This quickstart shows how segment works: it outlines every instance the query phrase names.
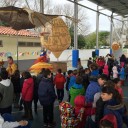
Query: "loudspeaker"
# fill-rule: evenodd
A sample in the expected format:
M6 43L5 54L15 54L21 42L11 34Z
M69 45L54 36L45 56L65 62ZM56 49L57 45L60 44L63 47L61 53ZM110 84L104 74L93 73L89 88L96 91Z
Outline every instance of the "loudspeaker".
M92 57L95 58L96 56L96 55L95 51L92 51Z

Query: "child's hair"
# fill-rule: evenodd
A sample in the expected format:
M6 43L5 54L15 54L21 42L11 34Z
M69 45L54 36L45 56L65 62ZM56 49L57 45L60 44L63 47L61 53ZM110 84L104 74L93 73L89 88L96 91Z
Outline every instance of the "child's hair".
M98 79L102 78L100 79L107 81L108 80L108 76L104 74L100 74L102 75L99 75Z
M111 86L106 86L102 88L102 93L113 94L112 99L115 99L118 104L122 103L122 98L118 91L113 87Z
M111 86L111 87L115 88L115 85L113 81L109 80L106 82L105 82L104 86Z
M113 78L113 83L116 84L121 80L119 78L115 78L114 80Z
M67 74L69 75L74 72L72 70L68 70Z
M85 72L90 71L90 69L89 68L85 68Z
M74 70L73 73L75 75L77 75L78 71L77 73L77 70Z
M16 78L20 77L20 71L18 70L17 69L14 73L14 75Z
M89 60L92 60L91 56L90 58L89 56Z
M44 72L44 77L47 78L49 77L47 76L51 74L51 71L48 69L47 68Z
M5 70L1 71L1 75L0 73L1 79L5 80L8 79L8 72Z
M31 72L25 71L24 74L24 78L27 79L31 78L32 77L30 73Z
M91 70L97 70L98 69L98 65L96 63L92 63L90 66Z
M82 77L78 76L77 76L76 80L76 84L82 84L83 80Z
M108 120L103 120L102 122L101 120L100 127L101 128L114 128L113 124Z
M58 73L62 73L62 70L60 69L57 70Z

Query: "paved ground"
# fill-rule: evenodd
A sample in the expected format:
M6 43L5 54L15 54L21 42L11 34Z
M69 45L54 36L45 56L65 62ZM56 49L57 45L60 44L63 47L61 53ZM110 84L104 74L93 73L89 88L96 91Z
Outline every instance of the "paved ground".
M32 128L44 128L40 126L44 125L43 124L43 115L42 106L41 108L40 104L38 104L38 115L35 115L33 111L34 119L34 121L32 123ZM56 127L54 128L60 128L60 116L58 108L58 101L55 102L54 113L54 118L56 122ZM123 88L124 92L124 98L125 96L124 100L127 107L128 109L128 86L124 86ZM23 111L21 112L17 111L16 110L13 114L15 118L15 119L20 120L22 119ZM67 98L66 91L65 94L64 100L68 99ZM122 127L125 128L125 127L126 126Z

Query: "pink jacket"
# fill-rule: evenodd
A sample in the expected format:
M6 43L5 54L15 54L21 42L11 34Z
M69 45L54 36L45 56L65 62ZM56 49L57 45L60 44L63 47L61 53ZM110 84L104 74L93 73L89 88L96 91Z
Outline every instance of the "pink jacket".
M104 74L108 76L109 75L108 66L109 65L105 65L103 70L103 74Z

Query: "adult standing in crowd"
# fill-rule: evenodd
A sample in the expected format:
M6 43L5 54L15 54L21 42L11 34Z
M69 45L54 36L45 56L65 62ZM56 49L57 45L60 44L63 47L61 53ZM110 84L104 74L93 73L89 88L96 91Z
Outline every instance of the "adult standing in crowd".
M0 83L0 96L1 100L0 105L0 113L1 115L5 113L10 113L10 115L12 111L13 97L13 92L14 92L13 88L13 84L12 84L10 79L8 79L8 72L5 70L3 70L0 75L0 76L2 80Z
M20 84L20 74L19 70L16 70L12 76L11 79L12 82L14 87L14 108L19 108L19 103L18 105L20 98L21 87Z
M10 55L7 59L8 63L8 65L7 69L6 69L10 77L11 76L12 76L17 69L17 66L14 62L12 57Z

